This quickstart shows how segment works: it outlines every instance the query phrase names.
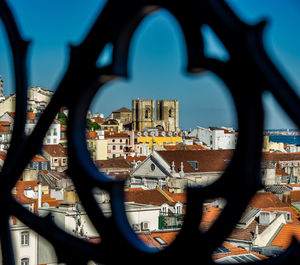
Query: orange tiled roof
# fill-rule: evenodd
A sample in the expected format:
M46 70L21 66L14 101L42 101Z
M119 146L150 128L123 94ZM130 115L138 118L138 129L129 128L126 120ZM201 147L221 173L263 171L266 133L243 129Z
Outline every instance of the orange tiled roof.
M143 161L148 157L146 156L133 156L135 157L130 156L126 156L126 160L131 163L135 161L135 162L139 161Z
M284 249L286 249L290 244L292 240L292 236L295 236L299 241L300 239L300 225L298 224L285 224L275 238L272 243L273 246L280 246Z
M257 226L258 228L258 232L259 234L263 232L268 226L262 225L261 226L257 220L253 220L245 229L241 228L235 228L232 232L228 237L228 238L237 240L252 241L254 237L256 229Z
M3 126L1 124L0 127L0 132L3 133L9 133L9 130Z
M227 161L231 160L234 150L204 150L200 151L180 150L174 151L156 151L170 166L174 160L175 167L175 171L180 172L181 162L183 162L184 172L188 173L199 172L217 172L224 171L228 165ZM198 161L198 169L193 168L193 166L187 161Z
M277 196L270 192L262 192L260 193L256 193L249 203L249 207L250 206L254 208L260 208L279 207L285 207L289 205L285 203L280 200Z
M90 132L86 132L86 138L89 139L98 139L99 137L97 133L98 132L92 131L88 131Z
M103 132L105 133L105 138L127 138L130 136L126 133L124 132L108 131Z
M300 190L294 190L296 191L292 191L291 190L290 195L291 202L300 202Z
M33 199L29 198L24 195L24 189L27 188L31 187L32 189L39 184L37 180L35 181L17 181L16 186L15 184L16 190L16 194L13 194L14 197L19 203L24 204L34 203L36 201Z
M178 201L182 203L183 204L187 203L187 197L186 193L172 193L168 191L165 191L165 193L169 196L175 201L177 202Z
M0 151L0 159L5 160L7 155L5 152Z
M123 107L117 110L111 112L113 113L120 112L131 112L131 110L125 107Z
M43 148L45 152L46 152L53 157L66 157L67 155L67 149L62 146L63 145L57 144L59 145L43 145Z
M15 112L7 112L10 117L14 119L15 115Z
M119 124L117 120L113 119L110 119L106 121L101 125L118 125Z
M36 156L30 161L33 162L39 162L48 161L48 160L40 156Z
M96 160L94 161L96 165L100 170L111 169L132 169L133 166L126 160L123 158L122 157L118 158L105 160Z
M0 121L0 125L3 126L7 126L11 125L11 122L7 121Z
M164 145L164 147L167 151L182 150L206 150L208 149L200 145L184 145L180 144L182 145Z
M103 118L99 116L100 117L94 117L92 118L96 123L100 124L104 123L105 119L104 121L104 118Z
M219 216L221 214L221 210L220 208L212 207L206 207L203 212L202 218L200 224L200 230L205 231L207 231L212 225Z
M287 161L300 160L300 152L289 153L277 153L263 152L263 160L266 161Z
M33 180L35 181L17 181L16 186L15 184L16 190L16 194L13 194L14 198L20 203L22 204L26 204L33 203L34 205L34 212L37 213L38 205L38 199L34 199L26 197L24 194L24 189L29 187L33 189L34 191L34 187L38 186L39 181L37 180ZM57 200L54 198L50 198L49 196L51 195L47 194L49 195L42 195L41 203L46 202L51 206L58 206L61 201L62 200Z
M276 168L276 175L283 176L288 176L289 174L284 171L284 170L280 168Z
M35 113L31 112L27 112L27 119L35 119L36 116Z
M291 219L293 224L300 224L300 213L298 213L295 209L290 206L285 206L287 207L271 207L264 209L263 207L262 210L271 211L269 212L280 211L287 211L291 213Z
M149 234L138 234L138 235L143 242L150 247L157 247L159 248L164 246L162 245L160 245L158 241L155 240L156 237L159 237L167 243L167 245L170 245L175 239L179 232L177 231L166 231L162 232L153 232Z
M162 192L157 189L154 189L150 190L141 190L129 191L125 191L125 201L130 202L132 202L144 204L149 204L157 206L161 206L162 204L166 203L170 205L174 205L176 202L173 201L164 196Z

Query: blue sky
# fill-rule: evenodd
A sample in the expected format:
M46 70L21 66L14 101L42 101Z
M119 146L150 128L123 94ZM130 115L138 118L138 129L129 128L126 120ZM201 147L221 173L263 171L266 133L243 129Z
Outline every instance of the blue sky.
M159 99L178 99L180 108L180 125L184 130L198 126L237 126L235 110L233 106L231 97L222 81L211 73L194 76L185 73L183 69L185 64L185 46L180 29L175 19L164 9L147 17L141 24L137 30L132 41L130 53L130 79L116 81L105 86L96 96L91 107L92 111L108 115L111 111L124 106L131 109L131 100L137 97ZM105 2L101 0L88 0L84 1L74 0L8 0L13 9L25 38L32 40L28 64L30 86L39 86L54 90L66 68L68 55L68 44L78 44L84 36ZM300 94L300 54L299 19L300 5L297 0L284 1L280 0L229 0L227 1L243 20L249 23L256 23L262 18L269 18L270 22L265 33L265 42L269 55L284 73L296 91ZM278 106L272 95L266 94L264 98L266 113L266 128L273 128L294 127L285 114ZM10 55L2 25L0 25L0 72L5 82L5 94L13 93L13 81L11 72ZM207 55L222 59L227 56L214 34L206 27L203 31L207 46ZM103 64L109 60L111 50L109 46L99 60L99 64Z

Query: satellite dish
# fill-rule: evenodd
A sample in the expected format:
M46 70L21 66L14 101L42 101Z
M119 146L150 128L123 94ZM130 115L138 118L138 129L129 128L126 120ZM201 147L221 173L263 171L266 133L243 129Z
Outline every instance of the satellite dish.
M169 132L168 134L171 138L172 136L172 132Z

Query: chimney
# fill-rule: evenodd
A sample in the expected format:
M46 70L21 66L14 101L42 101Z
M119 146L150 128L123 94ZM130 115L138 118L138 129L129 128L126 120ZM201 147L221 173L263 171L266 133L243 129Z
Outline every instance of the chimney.
M41 184L39 181L38 186L38 208L41 208L41 204L42 194L41 188Z
M171 173L174 173L175 164L173 160L172 162L171 167Z
M181 175L179 176L183 178L184 176L183 166L183 162L181 162L179 175Z

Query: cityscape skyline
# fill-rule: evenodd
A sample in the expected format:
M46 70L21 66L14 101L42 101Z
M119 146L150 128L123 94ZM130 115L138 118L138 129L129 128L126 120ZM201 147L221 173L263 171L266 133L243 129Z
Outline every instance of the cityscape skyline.
M250 41L233 43L235 37L226 38L226 47L236 48L231 57L208 25L201 26L205 56L229 62L231 79L237 78L241 87L233 92L236 100L242 98L249 100L250 109L238 102L242 124L239 129L231 95L222 80L209 71L198 74L186 73L186 55L184 39L178 23L170 13L162 8L142 20L133 37L128 56L128 78L115 78L100 89L89 106L87 100L92 96L87 89L96 84L83 78L97 73L89 65L95 44L104 39L95 40L95 35L111 41L111 33L119 41L118 45L123 51L132 18L140 15L139 5L148 2L97 0L43 0L2 0L0 4L0 14L7 28L13 29L15 16L22 34L20 40L32 40L28 56L28 94L19 101L13 88L12 57L0 22L0 173L2 177L3 208L2 215L2 264L40 265L45 264L118 264L120 259L126 264L182 263L178 257L179 251L192 260L198 259L205 264L227 264L255 262L288 263L296 258L300 239L300 132L280 109L270 93L265 92L262 97L266 115L264 131L259 133L261 123L253 121L255 115L262 114L257 88L246 83L250 79L268 84L275 90L278 73L272 71L272 66L262 66L256 52L243 55L236 43L245 43L246 47L252 46ZM190 27L183 30L186 37L200 15L185 8L198 3L205 17L215 18L218 32L237 32L232 27L238 28L235 13L248 23L235 34L251 40L253 36L247 25L257 24L265 15L272 19L263 36L268 54L300 96L300 60L298 28L295 22L300 6L297 2L267 1L215 0L197 0L185 3L158 1L162 5L167 4L179 20ZM67 73L70 45L78 46L84 38L96 17L100 18L88 39L94 42L85 46L86 55L76 51ZM96 63L98 67L109 65L112 59L121 61L125 58L108 44L103 50ZM296 116L295 103L280 86L278 92L291 116ZM244 88L253 90L255 97L242 95ZM98 77L99 83L111 79L106 75ZM234 11L231 15L223 1L227 1ZM63 77L65 87L59 86L60 91L54 92ZM256 78L255 74L266 73L266 77ZM182 18L177 12L178 8L184 10ZM254 68L244 65L243 58ZM105 4L103 18L99 13ZM239 77L239 73L245 78L243 83ZM10 7L14 14L10 17Z
M176 21L167 11L161 10L151 15L144 20L136 31L131 45L129 70L130 78L126 80L117 80L105 86L97 95L91 107L91 111L108 114L115 109L122 107L130 108L132 98L153 98L178 99L180 103L180 127L184 129L193 128L197 126L227 126L237 128L236 114L231 97L222 81L213 74L208 72L201 75L192 75L184 72L185 60L185 49L182 34ZM32 0L32 5L13 0L9 1L13 9L25 38L33 41L30 47L28 63L29 69L29 86L39 86L49 89L55 89L67 66L68 51L68 44L76 45L82 40L96 16L106 1L89 1L83 5L78 1L65 1L61 4L59 1L43 2ZM264 36L266 49L281 71L286 72L285 76L299 94L300 74L300 55L296 48L300 44L295 21L299 6L294 0L287 3L284 10L280 10L280 5L277 1L271 6L267 5L267 1L258 1L250 2L229 0L229 4L242 15L242 19L250 23L256 23L263 17L269 17L271 21L267 27ZM275 128L295 128L295 126L278 106L276 102L271 95L267 94L263 97L266 108L266 129ZM1 24L0 39L0 56L5 59L0 61L0 72L5 82L5 94L13 93L13 78L10 70L9 53ZM207 46L205 54L226 61L228 55L210 29L207 27L202 30ZM98 63L102 65L109 62L112 47L108 46L100 57ZM67 18L63 15L66 10L73 10ZM55 21L47 22L56 16Z

